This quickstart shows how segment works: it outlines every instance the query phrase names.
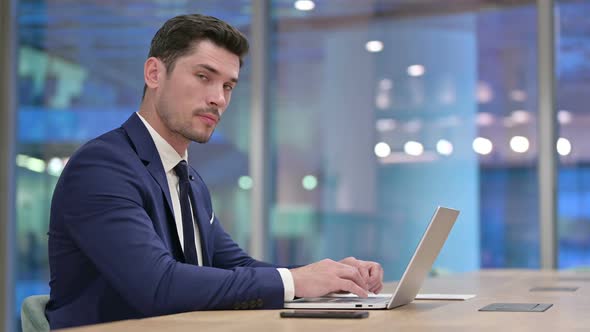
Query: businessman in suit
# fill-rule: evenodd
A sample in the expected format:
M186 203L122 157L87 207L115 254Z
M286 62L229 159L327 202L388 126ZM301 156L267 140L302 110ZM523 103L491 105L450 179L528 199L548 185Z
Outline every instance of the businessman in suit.
M238 30L215 18L196 14L175 17L165 23L152 39L149 56L144 65L144 93L140 107L122 126L86 143L70 159L55 188L51 208L49 233L50 297L46 312L52 329L198 310L225 309L281 309L285 301L297 297L320 296L331 292L346 291L365 297L369 291L379 292L382 287L383 272L379 264L350 257L338 262L326 259L309 265L292 268L278 266L253 259L233 241L215 215L208 189L199 175L187 162L187 148L191 142L206 143L226 109L238 80L242 59L248 49L248 41Z

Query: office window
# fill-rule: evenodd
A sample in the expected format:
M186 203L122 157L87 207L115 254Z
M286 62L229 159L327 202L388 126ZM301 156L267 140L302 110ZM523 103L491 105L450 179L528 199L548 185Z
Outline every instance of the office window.
M537 137L538 94L537 89L537 11L535 6L529 5L483 10L478 14L478 82L476 88L478 107L477 120L479 141L473 143L473 148L478 148L480 164L480 210L481 266L485 268L506 267L539 267L539 234L537 162L538 158Z
M51 196L61 170L71 154L83 143L122 124L138 108L143 88L143 64L148 53L150 40L164 21L176 15L195 12L212 15L226 20L248 34L250 21L250 2L237 0L188 2L164 1L52 1L23 0L18 3L19 56L18 67L18 123L16 184L17 254L15 317L19 315L22 300L28 295L48 293L47 231ZM239 177L248 175L250 74L248 58L241 73L239 86L234 92L232 104L210 142L205 145L191 147L189 159L205 180L211 190L216 214L239 242L247 242L249 222L250 191L239 187Z
M555 9L558 35L556 36L557 100L557 117L559 132L556 148L559 160L558 217L559 251L559 268L590 267L590 169L588 165L590 158L590 149L586 143L587 131L590 124L590 114L586 108L589 102L588 91L590 84L590 37L588 33L590 25L586 17L590 11L590 3L581 1L559 1Z
M479 268L479 170L477 157L470 148L477 131L475 123L477 108L474 92L477 81L477 20L473 13L421 16L419 11L404 17L413 6L395 1L382 1L378 7L372 2L346 1L346 5L319 1L314 9L306 12L278 0L275 4L274 60L272 124L276 165L276 193L271 222L274 259L284 263L303 263L328 257L340 260L348 255L382 262L386 272L386 279L399 279L435 208L438 204L461 209L462 213L437 263L437 267L457 271L472 270Z
M303 263L327 257L338 259L350 255L382 262L388 279L399 278L435 207L440 204L461 209L461 215L435 266L438 270L463 271L486 267L538 267L538 241L536 159L536 9L532 6L502 6L476 1L469 5L435 1L418 4L409 1L339 2L316 1L313 9L303 10L292 2L274 1L273 34L272 119L275 171L275 199L272 210L271 233L273 258L282 263Z

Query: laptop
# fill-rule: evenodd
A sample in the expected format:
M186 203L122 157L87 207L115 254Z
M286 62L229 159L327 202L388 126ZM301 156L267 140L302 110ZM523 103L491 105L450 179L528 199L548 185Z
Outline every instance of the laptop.
M418 293L424 281L447 238L457 218L460 211L438 206L432 218L400 280L392 294L382 294L361 298L353 294L327 296L312 298L301 298L286 302L283 307L295 309L391 309L411 303Z

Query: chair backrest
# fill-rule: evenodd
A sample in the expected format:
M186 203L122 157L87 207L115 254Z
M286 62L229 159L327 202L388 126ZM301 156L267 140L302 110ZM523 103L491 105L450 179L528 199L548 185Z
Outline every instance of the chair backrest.
M49 323L45 315L45 309L46 305L49 300L49 295L34 295L26 298L23 303L21 310L21 314L22 332L43 332L50 331Z

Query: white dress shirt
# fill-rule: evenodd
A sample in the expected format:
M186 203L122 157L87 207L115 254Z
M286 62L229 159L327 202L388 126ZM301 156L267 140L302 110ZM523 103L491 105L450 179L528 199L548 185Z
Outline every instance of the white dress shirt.
M184 251L183 230L182 217L179 196L179 179L174 171L174 167L182 160L188 161L188 152L184 151L184 156L181 157L171 145L138 113L137 114L144 124L153 140L161 160L166 176L174 212L176 228L182 250ZM284 300L289 301L294 299L294 283L291 272L287 269L283 268L277 268L283 282L284 288ZM194 217L193 215L194 237L196 248L198 261L198 265L202 267L202 252L198 226L194 222ZM214 222L214 212L211 221ZM193 213L191 208L191 214Z

